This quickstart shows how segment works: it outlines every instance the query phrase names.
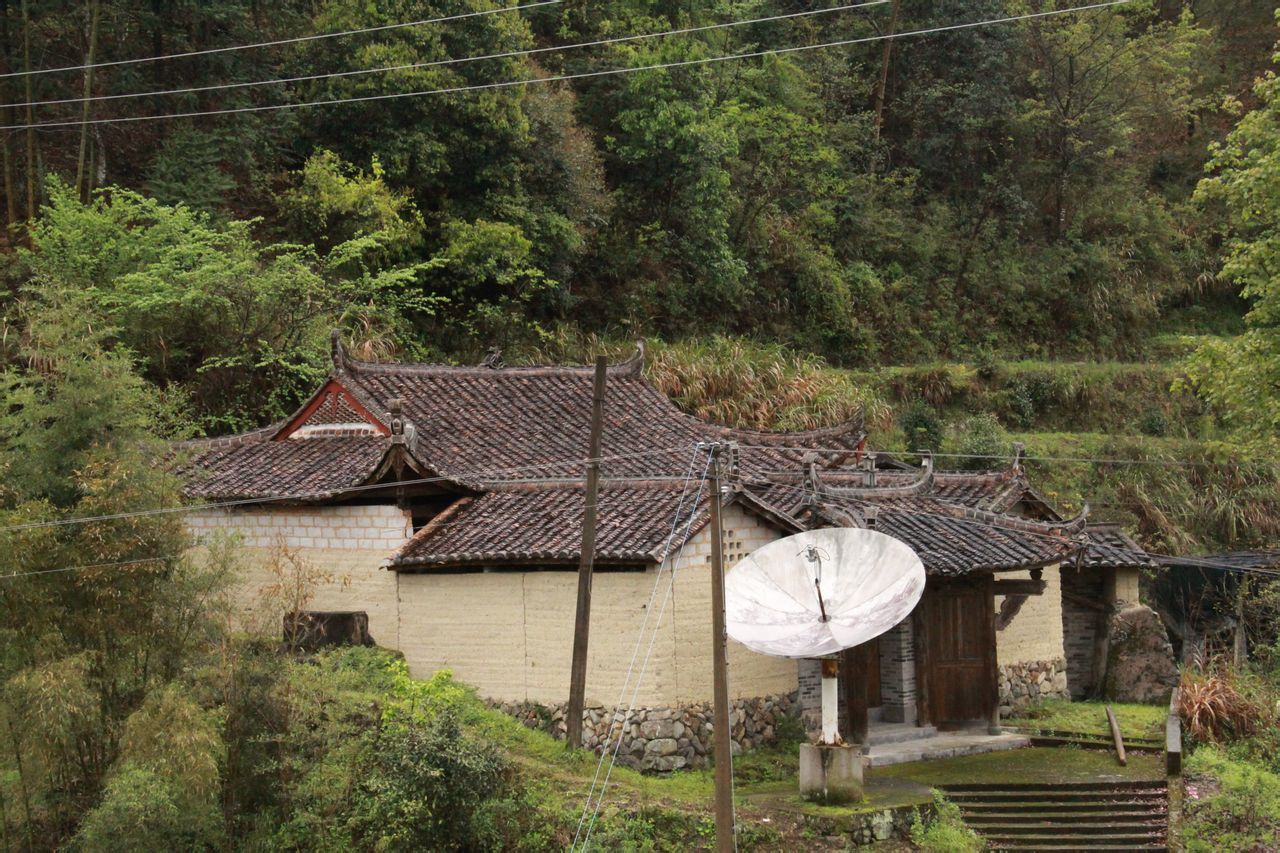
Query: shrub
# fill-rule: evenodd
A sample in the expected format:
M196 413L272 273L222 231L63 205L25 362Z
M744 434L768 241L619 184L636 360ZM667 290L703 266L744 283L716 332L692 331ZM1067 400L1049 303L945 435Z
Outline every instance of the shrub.
M493 744L466 735L455 713L446 710L424 721L393 725L379 735L368 754L368 762L361 772L353 798L351 821L352 836L358 847L382 850L449 850L470 848L474 836L473 823L482 803L502 789L504 763Z
M975 368L978 376L983 380L989 382L996 380L1001 374L1001 362L995 349L985 344L977 353L975 360Z
M910 832L912 844L916 849L938 853L966 853L983 850L985 845L982 840L974 831L964 824L959 807L946 799L940 792L934 791L934 817L926 819L916 812Z
M1152 408L1144 412L1138 424L1140 431L1145 435L1156 437L1163 437L1169 433L1169 421L1163 410Z
M98 851L207 850L221 847L221 816L214 808L191 809L183 804L184 797L175 792L172 785L159 775L131 763L115 774L107 785L102 802L86 815L71 845L73 850Z
M956 461L956 467L968 470L984 470L998 467L999 460L1012 455L1011 440L995 415L979 414L965 419L956 424L950 432L949 442L953 453L962 454Z
M904 434L907 450L913 452L919 450L929 450L940 453L944 445L944 430L942 422L935 410L922 400L918 400L902 412L900 419L900 426Z

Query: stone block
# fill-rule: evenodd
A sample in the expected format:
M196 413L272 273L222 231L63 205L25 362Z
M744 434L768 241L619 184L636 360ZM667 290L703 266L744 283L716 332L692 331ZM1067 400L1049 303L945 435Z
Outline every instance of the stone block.
M820 802L831 804L847 803L861 800L863 791L863 756L860 748L856 746L834 746L819 744L800 744L799 778L801 795Z

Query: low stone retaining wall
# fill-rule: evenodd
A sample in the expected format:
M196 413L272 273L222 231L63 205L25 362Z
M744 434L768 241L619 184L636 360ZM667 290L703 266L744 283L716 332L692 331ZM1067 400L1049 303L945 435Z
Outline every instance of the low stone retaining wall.
M922 806L889 808L857 815L847 833L854 846L867 846L890 840L910 841L912 827L917 818L926 821L931 820L935 811L932 804Z
M713 710L709 702L671 708L636 708L630 714L617 759L620 764L639 770L661 772L705 766L713 749ZM798 706L795 693L734 701L730 714L734 752L776 742L778 724L786 717L796 717ZM547 706L530 703L499 703L494 707L516 718L526 726L548 732L558 739L565 739L565 704ZM584 710L583 746L597 752L615 747L625 709L618 709L616 717L611 708L593 707Z
M1000 715L1006 716L1042 699L1053 698L1070 699L1067 683L1067 670L1065 660L1060 658L1052 660L1024 662L999 666L1000 704Z

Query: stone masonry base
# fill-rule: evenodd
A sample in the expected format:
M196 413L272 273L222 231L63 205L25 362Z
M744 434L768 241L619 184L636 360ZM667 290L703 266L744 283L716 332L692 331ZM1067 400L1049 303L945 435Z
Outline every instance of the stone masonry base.
M705 766L713 750L713 712L710 702L663 708L636 708L630 714L618 753L618 763L638 770L660 772ZM776 742L779 722L797 715L796 695L791 694L733 701L730 716L734 752ZM494 702L494 707L516 718L528 727L547 731L559 740L565 737L565 704L547 706L530 703ZM615 746L625 708L618 709L616 715L602 706L584 709L583 746L598 753Z
M1067 670L1065 661L1061 658L1051 660L1022 662L999 666L1000 704L1000 713L1002 717L1023 709L1039 700L1051 698L1070 699L1067 683Z

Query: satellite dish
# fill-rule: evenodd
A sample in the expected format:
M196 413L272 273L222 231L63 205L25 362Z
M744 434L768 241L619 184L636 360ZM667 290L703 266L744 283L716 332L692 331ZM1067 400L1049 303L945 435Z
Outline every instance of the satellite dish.
M856 528L825 528L798 534L769 543L745 557L727 573L725 581L726 628L730 637L752 650L767 655L792 658L821 658L874 639L906 618L920 600L926 581L923 565L917 554L900 540L873 530ZM842 743L837 730L837 668L834 661L824 661L822 676L822 744L835 745Z
M874 530L854 528L827 528L802 533L771 542L742 559L726 575L726 623L729 636L750 649L766 655L795 658L823 657L871 640L905 619L918 603L925 587L925 572L919 556L902 541Z

